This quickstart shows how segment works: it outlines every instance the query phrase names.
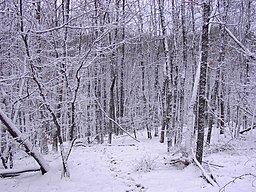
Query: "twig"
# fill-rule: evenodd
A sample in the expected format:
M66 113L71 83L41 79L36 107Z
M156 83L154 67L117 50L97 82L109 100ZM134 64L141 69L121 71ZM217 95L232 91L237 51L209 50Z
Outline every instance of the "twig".
M51 28L49 28L45 30L39 31L35 31L31 30L31 33L40 34L48 33L54 31L64 28L67 26L68 26L68 24L77 19L87 14L87 12L83 13L79 15L78 16L71 19L65 23L59 26Z
M207 164L208 164L212 166L223 168L225 166L220 165L207 162L203 161L201 162Z
M244 174L234 178L234 179L225 184L222 188L220 188L219 192L224 192L226 187L232 183L236 183L234 182L238 179L242 179L242 178L247 176L251 176L255 178L256 178L256 175L251 173L248 173Z

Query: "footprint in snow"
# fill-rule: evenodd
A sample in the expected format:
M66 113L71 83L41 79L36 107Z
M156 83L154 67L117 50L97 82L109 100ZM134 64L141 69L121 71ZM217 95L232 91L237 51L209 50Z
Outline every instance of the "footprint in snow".
M135 186L129 186L129 188L125 191L128 192L145 192L147 189L143 186L140 184L135 184Z
M117 179L124 183L129 188L125 191L128 192L145 192L147 189L143 186L140 184L135 182L135 179L130 176L132 174L129 172L124 172L116 166L119 164L115 159L113 156L109 156L109 161L108 161L110 165L109 169L113 172L112 176Z

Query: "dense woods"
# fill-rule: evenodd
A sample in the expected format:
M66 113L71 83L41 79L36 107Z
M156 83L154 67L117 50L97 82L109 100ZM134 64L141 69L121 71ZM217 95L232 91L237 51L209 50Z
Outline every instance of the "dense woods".
M185 150L189 156L192 148L196 149L196 158L202 163L203 145L211 143L211 134L213 129L218 129L220 135L227 133L236 139L243 133L255 128L256 98L255 51L256 47L255 20L256 2L252 0L144 0L30 0L0 1L0 108L7 115L27 140L43 154L59 150L62 156L64 176L69 176L67 161L74 141L78 138L90 143L111 143L116 135L129 134L136 139L138 130L145 129L149 139L159 136L159 141L167 144L167 150L176 149ZM11 148L15 150L15 140L2 123L0 134L1 158ZM62 144L68 141L70 146L67 150Z

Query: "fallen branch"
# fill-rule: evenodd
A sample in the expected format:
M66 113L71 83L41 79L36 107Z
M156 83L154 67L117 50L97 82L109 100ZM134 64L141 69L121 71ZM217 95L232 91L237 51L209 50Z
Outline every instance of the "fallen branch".
M251 126L246 129L243 130L238 133L242 134L249 131L253 129L256 129L256 128L255 124L252 128Z
M220 165L207 162L203 161L201 162L212 166L223 168L225 166Z
M134 144L122 144L114 145L108 144L103 146L112 147L118 147L131 146L129 147L137 146Z
M125 144L127 145L123 144L119 144L116 146L137 146L134 144Z
M182 152L178 154L176 154L177 152L173 154L172 155L171 159L168 160L170 161L169 164L173 164L180 163L184 165L184 166L188 166L191 162L192 164L192 159L187 157L187 156L182 153Z
M234 182L238 179L242 179L242 178L247 176L251 176L255 178L256 178L256 175L251 173L248 173L244 174L234 178L234 179L225 184L222 188L220 188L219 192L224 192L226 187L232 183L236 183Z
M80 144L75 144L75 147L90 147L90 145L82 144L84 143L78 143Z
M210 163L206 164L208 165L209 173L210 171L210 176L216 184L220 187L220 186L217 181L216 177L214 175L210 166Z
M171 160L169 164L171 165L174 164L180 163L184 165L185 167L189 165L191 162L189 159L175 159L177 160L174 159L172 160Z
M25 146L25 151L28 155L32 156L39 165L41 170L42 174L45 174L48 170L49 172L49 166L48 164L43 157L35 147L33 147L32 143L28 141L11 120L11 119L7 117L5 113L0 109L0 119L5 126L6 129L10 134L18 143L23 144L24 148Z
M0 177L4 178L9 177L13 177L18 176L22 173L31 172L41 171L41 169L39 168L26 168L28 169L23 170L25 169L9 169L1 170L0 173Z
M186 153L183 151L177 150L179 151L174 152L171 156L170 158L165 158L164 156L165 161L166 159L165 165L170 164L170 165L181 164L185 166L183 167L185 167L192 163L194 161L189 157L188 157Z
M215 187L219 186L218 185L216 182L216 181L213 180L212 175L210 177L202 166L198 161L196 158L194 153L192 149L192 151L193 159L195 163L199 168L200 169L205 180L210 184Z

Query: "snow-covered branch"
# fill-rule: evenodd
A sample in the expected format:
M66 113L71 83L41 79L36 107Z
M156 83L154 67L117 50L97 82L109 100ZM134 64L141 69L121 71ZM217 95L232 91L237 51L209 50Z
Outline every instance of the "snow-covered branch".
M49 171L49 166L44 159L37 150L22 134L19 130L13 123L10 118L8 118L4 112L0 108L0 119L6 127L7 131L10 133L13 138L15 138L18 143L23 144L25 148L25 152L29 155L31 155L36 161L39 164L42 174L44 174Z
M217 187L218 184L209 176L203 167L198 161L193 151L192 149L192 151L193 159L196 165L198 166L207 182L209 182L212 186Z
M256 59L256 54L252 52L244 45L238 40L235 36L227 27L226 25L224 28L225 30L228 34L235 42L243 51L244 54L248 57L254 60ZM219 22L222 23L220 19L217 17L216 17Z
M79 15L78 16L73 18L69 20L63 24L62 25L47 29L39 31L30 30L32 31L30 31L31 33L40 34L48 33L54 31L64 28L67 26L73 21L89 13L86 12L84 13L83 13Z

